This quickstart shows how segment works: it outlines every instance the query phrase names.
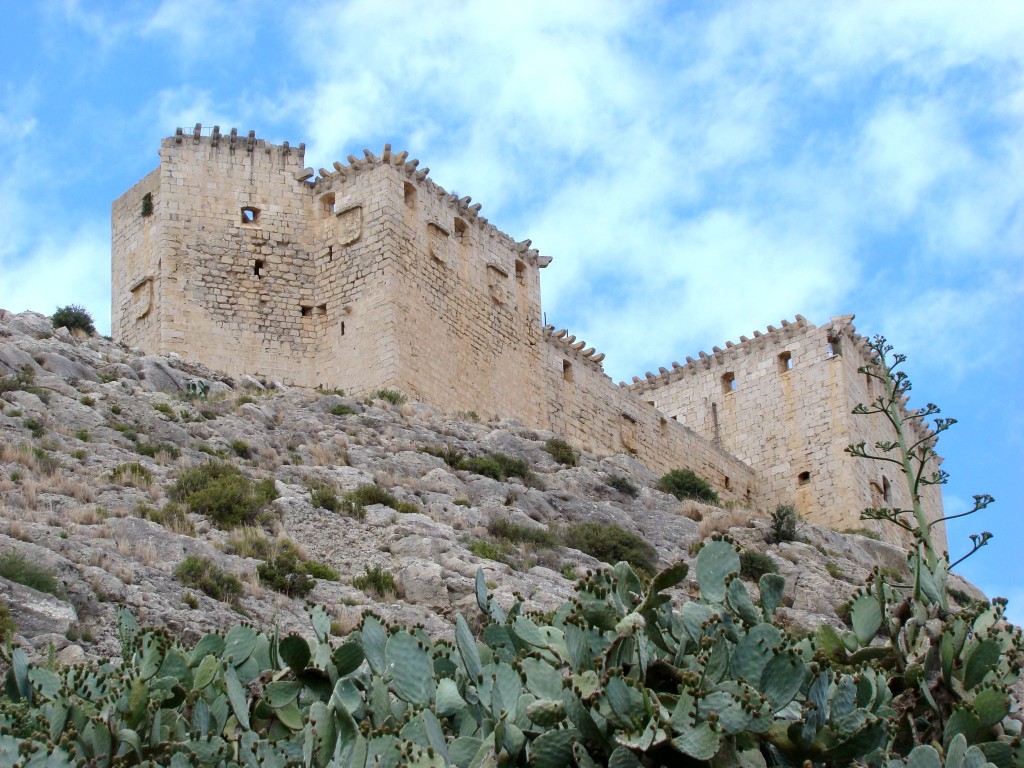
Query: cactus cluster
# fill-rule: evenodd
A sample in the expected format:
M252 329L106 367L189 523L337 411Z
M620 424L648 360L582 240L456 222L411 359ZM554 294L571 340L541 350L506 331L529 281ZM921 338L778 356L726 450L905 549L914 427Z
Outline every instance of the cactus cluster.
M387 626L369 612L348 639L332 641L327 612L311 606L312 637L280 636L242 625L206 636L188 650L160 629L142 629L126 610L118 618L124 656L119 662L52 669L31 666L22 650L14 650L0 703L0 764L20 766L125 765L208 766L460 766L532 765L547 768L660 765L766 766L770 765L981 766L1024 766L1024 754L1007 687L1021 671L1021 637L1000 625L1001 605L938 619L878 577L853 599L849 633L824 628L814 637L795 637L774 618L785 587L780 575L764 574L753 597L739 577L739 553L731 540L716 537L701 549L694 564L700 599L675 606L666 593L689 575L683 562L657 574L646 587L626 562L579 580L575 598L547 617L525 615L518 601L506 609L489 594L482 572L477 575L478 621L455 616L451 642L430 638L422 629Z

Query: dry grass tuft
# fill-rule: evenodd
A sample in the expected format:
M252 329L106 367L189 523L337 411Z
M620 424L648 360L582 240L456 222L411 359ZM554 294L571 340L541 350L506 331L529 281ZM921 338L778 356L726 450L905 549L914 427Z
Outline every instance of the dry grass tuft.
M721 510L718 514L706 516L700 523L697 534L703 539L714 533L726 533L730 528L739 527L751 527L750 517L745 510Z

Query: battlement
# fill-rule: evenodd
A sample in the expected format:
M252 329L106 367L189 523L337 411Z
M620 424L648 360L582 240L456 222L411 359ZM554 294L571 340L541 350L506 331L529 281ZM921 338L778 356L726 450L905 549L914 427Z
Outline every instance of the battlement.
M879 394L858 368L872 363L866 343L845 314L818 328L800 315L665 368L617 385L604 372L605 353L542 319L539 270L552 262L527 239L517 240L491 224L471 198L446 191L408 151L368 150L318 170L306 165L305 144L278 143L198 124L161 141L160 165L115 201L112 213L112 333L117 340L156 353L176 352L228 374L255 374L295 386L337 388L357 397L387 386L451 412L475 412L487 418L515 418L601 455L627 451L656 473L687 466L709 481L723 498L762 508L790 502L809 519L839 528L860 526L859 513L864 507L908 503L890 477L842 453L847 444L888 438L884 426L849 412ZM934 493L928 504L942 512Z

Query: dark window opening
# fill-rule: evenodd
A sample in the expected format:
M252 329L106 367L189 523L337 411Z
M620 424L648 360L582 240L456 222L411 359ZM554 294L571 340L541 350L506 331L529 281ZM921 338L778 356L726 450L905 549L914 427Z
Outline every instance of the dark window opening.
M563 380L570 383L574 380L573 376L572 365L569 361L563 359L563 366L562 370L563 376Z
M797 478L798 482L798 485L805 485L809 483L811 475L809 471L804 471L799 473Z
M141 216L143 217L147 217L153 214L153 204L152 193L147 193L142 197Z
M722 391L727 394L735 390L736 386L735 375L733 372L727 372L721 376Z
M323 195L320 198L320 202L321 216L325 218L332 215L336 212L335 205L335 193L331 192Z
M328 244L327 249L327 259L330 263L333 259L333 246Z
M515 274L517 282L521 284L525 284L526 276L526 264L519 260L515 260Z
M892 494L891 485L888 479L883 475L882 482L882 493L884 502L888 505L892 505Z
M731 481L729 476L725 476L724 479L724 487L727 491L731 489Z
M648 400L647 402L649 406L655 407L655 401L653 400Z
M720 442L720 431L718 413L717 404L713 402L711 407L713 427L713 438L715 443Z
M827 352L829 357L841 356L841 345L839 337L832 337L828 339Z
M782 353L778 356L778 363L780 371L784 372L792 369L793 365L792 353L787 351Z
M678 416L673 416L671 417L673 421L677 421L678 423Z
M301 305L300 308L302 317L311 317L312 315L313 307L310 305Z
M326 303L316 306L316 314L319 316L326 316L327 312L327 307Z
M343 336L345 335L345 323L343 320L340 324L340 335Z
M412 184L408 182L404 182L404 201L406 205L411 208L414 208L416 204L416 187Z
M241 208L241 224L253 224L257 222L259 217L260 211L258 208L247 206Z
M264 261L259 259L254 261L253 274L258 278L262 277L262 271L264 267Z
M745 489L744 499L749 504L752 500L752 492L749 486Z
M468 225L462 218L454 218L454 235L456 240L460 242L468 242Z

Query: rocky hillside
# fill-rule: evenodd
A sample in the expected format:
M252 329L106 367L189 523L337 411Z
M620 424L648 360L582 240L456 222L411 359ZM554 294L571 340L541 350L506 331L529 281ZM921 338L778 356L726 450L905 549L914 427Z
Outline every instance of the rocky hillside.
M798 628L841 623L835 612L874 567L904 570L905 553L861 535L842 534L801 523L795 541L775 543L765 511L682 502L654 488L658 479L628 455L575 455L553 435L510 420L490 421L475 414L444 414L427 404L403 403L399 393L383 391L382 398L360 403L339 393L299 390L248 377L233 380L174 356L149 356L97 337L76 336L36 313L0 312L0 593L16 626L15 640L40 658L54 653L64 663L119 654L114 614L124 604L145 624L165 625L187 642L243 620L288 631L308 632L307 600L327 607L337 634L349 632L367 609L386 619L444 634L454 613L475 614L474 577L480 567L499 602L520 594L529 610L550 610L571 596L574 577L624 555L649 568L691 558L697 542L716 531L726 531L749 552L750 573L773 565L788 582L782 620ZM955 595L982 597L975 588L954 578Z

